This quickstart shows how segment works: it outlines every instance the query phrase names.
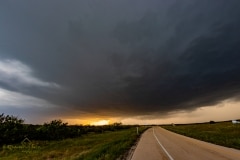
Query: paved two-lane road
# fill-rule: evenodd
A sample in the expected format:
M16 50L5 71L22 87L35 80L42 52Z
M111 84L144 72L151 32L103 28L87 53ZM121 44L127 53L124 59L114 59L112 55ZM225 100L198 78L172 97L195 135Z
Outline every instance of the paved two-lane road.
M240 160L240 150L233 149L220 146L212 144L197 140L177 134L171 132L159 127L154 127L147 130L142 136L134 152L131 160Z

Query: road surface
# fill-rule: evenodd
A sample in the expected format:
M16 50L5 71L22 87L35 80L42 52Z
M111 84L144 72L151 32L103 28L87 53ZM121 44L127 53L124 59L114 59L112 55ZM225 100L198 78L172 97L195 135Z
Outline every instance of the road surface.
M177 134L166 130L160 127L153 127L144 132L132 156L131 160L240 160L240 150L229 148L224 147L197 140Z

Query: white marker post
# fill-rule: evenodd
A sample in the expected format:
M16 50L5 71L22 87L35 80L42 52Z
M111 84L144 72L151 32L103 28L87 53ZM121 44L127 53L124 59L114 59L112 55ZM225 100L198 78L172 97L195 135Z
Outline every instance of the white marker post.
M138 129L138 127L136 127L137 131L137 136L139 134Z

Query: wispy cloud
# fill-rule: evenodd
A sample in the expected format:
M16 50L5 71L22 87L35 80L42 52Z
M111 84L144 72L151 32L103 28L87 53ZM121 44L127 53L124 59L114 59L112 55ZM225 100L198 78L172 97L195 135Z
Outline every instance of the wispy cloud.
M49 82L44 81L34 77L34 74L31 68L25 64L17 60L11 59L2 59L4 60L0 60L0 83L4 83L8 85L14 87L12 88L17 88L25 86L35 86L44 87L55 88L59 87L59 85L55 83Z
M9 110L16 108L29 109L39 107L43 109L46 108L44 109L54 106L45 100L38 98L22 94L22 93L15 92L11 91L1 88L0 89L0 109L6 108L4 109L11 109Z

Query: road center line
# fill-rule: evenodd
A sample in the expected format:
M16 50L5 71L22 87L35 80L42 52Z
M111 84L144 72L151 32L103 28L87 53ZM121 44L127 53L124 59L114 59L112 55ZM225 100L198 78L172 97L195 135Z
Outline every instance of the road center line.
M158 139L156 135L155 134L154 127L153 129L153 134L158 143L161 147L165 153L166 153L170 160L174 160L172 157L167 151Z

